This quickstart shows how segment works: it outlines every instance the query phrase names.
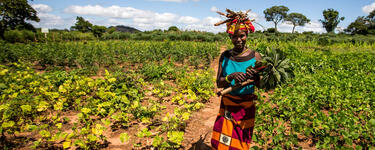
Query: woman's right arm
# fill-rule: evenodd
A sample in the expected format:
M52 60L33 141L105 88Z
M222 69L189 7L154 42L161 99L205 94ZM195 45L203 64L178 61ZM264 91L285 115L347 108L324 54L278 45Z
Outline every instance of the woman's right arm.
M231 84L231 83L227 81L230 81L235 80L235 83L240 83L246 81L246 74L242 72L236 72L232 73L229 75L226 76L228 77L223 76L223 71L222 64L224 57L225 51L220 57L218 67L217 78L216 83L217 81L217 86L218 88L222 88L230 86Z
M223 75L222 71L223 67L222 69L222 63L224 58L224 54L225 52L221 54L219 61L217 75L216 83L218 88L222 88L226 87L230 85L230 83L228 83Z

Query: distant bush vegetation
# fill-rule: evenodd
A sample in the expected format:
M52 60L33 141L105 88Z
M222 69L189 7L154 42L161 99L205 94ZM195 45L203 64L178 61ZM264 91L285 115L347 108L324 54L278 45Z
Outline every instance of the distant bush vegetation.
M166 40L173 41L191 41L204 42L225 41L229 39L227 33L222 32L216 34L208 32L190 31L166 31L158 30L132 33L128 32L122 32L114 31L105 33L100 37L95 37L92 32L83 33L78 31L52 30L47 35L46 39L44 33L25 30L10 30L5 32L5 41L13 43L17 42L21 43L36 42L44 42L48 41L55 42L74 41L97 40L143 40L162 41ZM267 41L294 42L292 41L305 42L316 42L320 45L331 45L335 43L344 43L348 42L353 43L367 43L371 44L375 42L375 35L353 35L340 33L338 34L317 34L312 32L294 33L287 33L273 32L273 29L262 32L258 31L254 33L249 34L248 37L250 40Z
M166 40L177 41L175 40L182 41L201 41L206 42L221 41L225 40L227 35L225 33L213 34L215 33L206 32L184 31L164 31L157 30L153 31L148 31L135 33L121 32L114 32L111 34L105 33L101 38L101 40L117 39L134 40L150 40L161 41Z
M71 41L94 40L96 39L101 40L148 40L161 41L165 40L176 41L200 41L205 42L222 41L227 38L227 33L220 33L216 34L208 32L184 31L165 31L157 30L153 31L137 32L133 33L127 32L119 32L117 31L107 32L100 36L95 36L90 32L83 33L78 31L50 31L47 35L46 39L44 33L38 32L35 33L30 31L24 30L21 31L17 30L10 30L5 32L5 40L9 42L15 43L16 42L25 43L35 41L33 42L38 42L53 41L57 42L62 41Z
M327 45L331 45L337 43L345 43L349 42L354 44L356 43L360 44L363 43L367 43L371 44L375 42L375 36L371 35L363 36L365 35L352 35L340 33L341 34L331 34L333 33L327 34L328 33L322 34L318 34L310 32L297 33L291 34L293 33L272 33L266 32L262 33L260 32L256 32L252 34L247 35L249 39L255 39L261 41L267 41L294 42L292 41L301 42L316 42L320 45L324 46Z

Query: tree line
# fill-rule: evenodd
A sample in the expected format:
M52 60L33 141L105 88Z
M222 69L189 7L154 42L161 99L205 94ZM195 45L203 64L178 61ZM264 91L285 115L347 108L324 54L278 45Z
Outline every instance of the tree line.
M294 32L296 27L299 26L304 26L305 24L310 22L311 21L307 17L300 13L293 12L293 13L288 14L289 8L281 5L282 6L274 6L270 8L268 8L263 12L267 21L275 23L274 24L274 28L277 33L277 26L280 22L284 22L289 23L293 25L292 32L293 34ZM340 21L344 20L344 17L339 18L339 12L333 9L328 9L323 11L323 14L324 20L320 20L327 32L327 33L334 32L334 30L337 26Z
M0 3L0 37L4 40L4 32L10 30L30 30L36 33L36 29L28 22L32 21L39 22L40 20L37 15L37 11L29 5L27 0L2 0ZM268 29L278 32L278 28L277 27L279 23L284 22L293 25L292 32L293 34L295 32L295 28L299 26L303 26L307 23L310 23L311 20L304 15L296 12L288 13L289 8L281 5L282 6L273 6L264 10L263 12L265 16L266 21L274 23L274 28ZM375 9L367 16L360 16L353 22L344 30L346 33L367 35L368 34L375 34ZM91 32L97 37L101 37L105 31L113 32L115 29L111 28L107 28L104 26L94 25L82 17L77 16L75 25L70 28L71 31ZM340 17L338 11L334 9L330 8L323 11L323 19L319 20L328 33L333 33L339 23L345 19L345 17ZM176 30L174 26L168 29L171 30Z

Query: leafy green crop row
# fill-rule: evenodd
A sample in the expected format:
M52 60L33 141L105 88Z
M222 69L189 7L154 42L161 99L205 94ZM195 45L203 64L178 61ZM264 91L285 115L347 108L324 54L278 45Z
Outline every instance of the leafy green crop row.
M16 134L20 132L31 131L37 130L42 138L34 142L34 147L38 147L41 143L46 144L59 141L71 142L83 148L96 148L98 142L106 139L102 135L102 124L95 121L108 116L112 116L114 123L123 126L128 126L129 121L136 119L142 119L142 117L152 117L157 110L158 105L146 106L142 106L139 104L142 99L143 95L140 88L142 80L123 73L111 76L107 75L105 79L93 79L64 72L45 73L41 75L27 67L16 63L9 66L1 66L1 105L0 113L2 117L1 121L2 125L0 129L1 133ZM63 124L67 124L67 119L60 117L64 111L78 111L78 121L73 124L73 132L69 134L60 130ZM106 119L101 119L108 127L108 118ZM98 127L100 131L94 131ZM92 117L97 115L97 119Z
M135 135L141 138L153 138L153 147L168 148L179 148L183 138L185 123L192 111L202 108L204 104L213 93L213 83L212 72L203 71L181 72L175 76L176 86L173 92L181 96L173 101L175 106L173 114L160 114L164 107L162 99L156 100L145 99L145 94L150 83L140 77L144 76L133 72L120 72L110 73L106 71L105 79L94 79L80 75L76 75L74 71L69 73L62 71L40 74L21 63L12 63L7 65L0 65L0 86L1 90L0 109L1 122L0 130L2 139L23 133L36 133L38 138L30 146L36 148L56 148L60 147L67 148L71 147L89 149L96 149L104 147L108 139L103 132L132 126L136 122L148 125ZM70 112L77 116L77 120L68 120ZM124 133L121 137L122 141L134 135ZM155 115L163 117L162 124L155 126L160 120ZM11 146L6 141L5 148ZM168 95L161 95L160 98L166 97ZM156 134L151 134L151 129ZM71 127L72 131L66 129ZM167 137L162 136L166 133Z
M228 34L224 32L215 34L208 32L186 31L163 31L157 30L133 33L127 32L110 32L104 33L102 37L97 37L92 33L84 33L77 31L51 31L48 33L46 38L44 34L39 31L35 33L27 30L10 30L5 32L5 41L13 43L18 42L22 43L39 42L66 42L70 41L105 40L124 40L163 41L167 40L174 41L183 41L216 42L228 39ZM329 45L337 43L369 43L371 44L375 42L375 36L371 35L351 35L342 33L336 34L328 33L330 34L318 34L311 32L305 32L301 34L295 33L271 33L266 31L262 32L258 31L249 35L249 39L254 39L271 42L273 41L288 42L311 42L309 41L317 42L321 45Z
M133 142L133 147L152 147L164 149L172 149L179 148L184 135L184 128L192 112L203 107L204 103L212 96L214 83L212 77L213 72L207 69L211 60L218 56L219 52L217 43L170 41L159 42L151 41L113 41L50 43L13 44L0 43L1 62L0 71L0 106L2 142L5 141L5 147L10 147L11 137L27 133L36 134L35 140L25 140L33 142L32 148L76 148L95 149L106 147L107 137L105 133L110 130L118 130L142 124L141 130L137 134L122 133L120 139L124 142L135 137L151 140L152 144ZM323 45L316 41L301 42L297 41L284 42L260 39L249 39L247 45L263 54L267 47L279 48L288 54L296 78L274 91L269 100L260 97L257 107L258 113L253 141L263 148L303 148L305 144L320 149L347 148L368 149L375 144L375 117L374 113L375 69L375 45L367 43L340 43ZM59 70L63 67L71 67L73 71L52 71L40 74L29 68L24 63L13 63L19 60L31 64L55 68ZM89 78L90 74L79 73L81 69L95 71L102 67L115 71L106 72L104 78ZM69 120L71 112L77 119ZM117 66L126 70L110 69ZM172 108L165 107L172 104Z
M283 149L292 147L296 148L301 147L302 143L306 142L312 147L320 149L348 149L352 148L359 149L365 149L374 148L375 142L375 79L375 56L373 49L367 52L304 51L298 49L290 45L281 48L290 55L288 57L293 65L295 78L287 84L275 90L268 100L261 98L257 107L258 113L255 130L254 141L263 147ZM262 45L258 50L263 51Z
M128 65L130 66L134 63L139 63L160 61L165 59L179 63L189 64L198 67L207 67L211 60L212 60L219 55L218 46L216 43L207 43L203 42L199 43L180 41L175 42L171 41L162 42L148 41L137 42L137 41L91 41L86 43L82 42L52 43L41 43L19 44L0 43L0 62L13 62L20 60L33 63L37 62L40 66L63 67L84 68L90 71L96 71L102 66L115 66L119 64Z
M135 147L143 147L150 146L164 149L179 148L183 139L185 125L192 112L203 107L205 102L213 95L213 72L206 70L211 60L219 55L217 43L208 43L178 42L115 41L95 42L85 42L15 44L1 43L1 60L3 64L0 68L0 116L1 148L20 148L26 146L36 148L69 148L98 149L108 146L108 132L119 130L123 132L120 137L121 142L129 141ZM105 75L98 78L90 78L91 74L81 73L82 68L95 72L99 67L106 68L114 71L105 71ZM14 137L18 137L22 134L32 134L21 144L12 142ZM33 69L35 65L56 68L39 74ZM141 130L135 134L129 134L125 128L133 128L141 125ZM134 141L134 137L151 139L152 144ZM72 69L67 72L61 67L69 67ZM193 66L204 69L194 69ZM122 69L112 69L117 67Z

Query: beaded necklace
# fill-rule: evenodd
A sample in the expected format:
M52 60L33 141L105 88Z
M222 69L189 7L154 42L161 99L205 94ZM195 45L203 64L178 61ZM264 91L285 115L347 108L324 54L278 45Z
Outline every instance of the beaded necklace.
M239 56L243 54L249 50L247 47L246 50L243 51L239 54L234 56ZM233 49L232 51L232 56L233 54Z

